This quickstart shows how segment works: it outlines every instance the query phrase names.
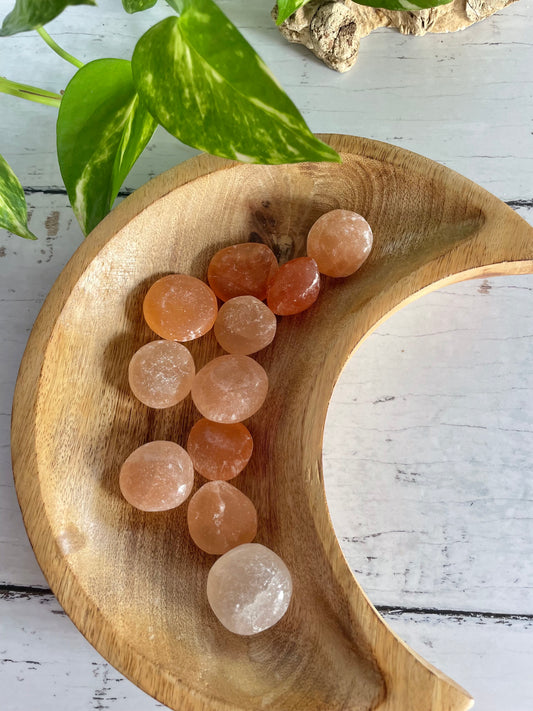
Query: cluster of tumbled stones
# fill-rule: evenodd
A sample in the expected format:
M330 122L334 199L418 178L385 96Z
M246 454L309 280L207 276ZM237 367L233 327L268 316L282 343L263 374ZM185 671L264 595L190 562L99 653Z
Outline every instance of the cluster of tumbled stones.
M271 627L286 613L292 593L291 575L282 560L269 548L252 542L258 530L255 504L229 481L243 471L252 456L253 437L243 422L260 409L268 392L268 377L263 367L250 356L269 345L275 337L278 316L294 315L310 307L320 295L320 273L341 278L353 274L367 258L372 246L372 232L364 217L347 210L334 210L323 215L313 225L307 237L307 254L279 266L274 253L263 243L241 243L217 251L208 266L207 283L186 274L172 274L159 279L149 288L143 303L144 318L151 329L162 339L145 344L133 356L129 365L129 381L132 392L144 405L159 409L174 406L189 394L202 417L190 430L185 449L172 441L153 441L139 447L124 461L119 478L122 494L129 503L144 511L165 511L186 502L193 488L195 471L208 480L190 497L187 514L188 528L195 545L207 553L221 556L208 572L207 598L216 616L228 630L246 636ZM196 373L193 358L183 343L197 339L213 328L216 340L227 353L210 361ZM217 298L224 302L219 310Z

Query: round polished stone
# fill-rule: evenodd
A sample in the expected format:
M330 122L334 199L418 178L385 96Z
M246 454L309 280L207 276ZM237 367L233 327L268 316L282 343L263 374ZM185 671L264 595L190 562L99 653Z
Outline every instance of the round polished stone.
M320 277L316 261L309 257L301 257L289 261L280 267L268 286L267 301L268 306L277 315L291 315L299 313L310 307L318 297L320 289Z
M250 542L254 539L257 532L257 513L254 505L250 499L235 487L224 481L210 481L202 486L191 498L188 507L187 518L190 535L197 546L204 551L211 554L220 555L239 545Z
M143 310L145 319L149 327L162 338L182 342L193 340L201 336L211 329L216 318L218 306L215 294L207 285L199 279L185 274L171 274L156 281L149 289L144 299Z
M161 340L148 343L141 347L133 356L129 365L128 374L129 383L133 393L141 402L150 407L158 409L170 407L184 399L190 391L195 373L194 361L187 348L180 343L172 341Z
M267 284L278 268L277 260L271 249L264 244L251 242L233 245L218 251L211 260L208 269L208 282L215 293L223 302L237 296L251 295L261 300L266 299Z
M214 359L207 363L196 375L192 385L191 392L193 402L204 417L215 422L230 423L241 422L249 417L259 410L266 397L268 389L268 377L262 366L250 357L239 355L225 355Z
M371 227L363 217L355 212L342 209L336 209L324 214L314 223L309 232L307 240L307 256L314 258L321 273L334 277L345 277L351 275L360 268L371 252L373 241L373 235Z
M208 574L207 587L207 597L212 610L221 623L230 631L240 635L253 635L271 627L281 619L287 610L292 594L292 581L290 573L285 564L278 555L263 545L255 543L247 543L232 549L216 561Z
M119 485L124 498L133 506L144 511L163 511L177 507L187 499L192 489L194 478L194 472L192 462L187 452L178 444L168 441L154 441L143 445L132 452L122 465L119 476Z
M251 457L253 448L253 439L248 429L241 423L227 424L214 422L204 418L195 423L189 434L186 447L193 463L194 469L205 478L212 480L228 480L234 478L245 468Z
M268 346L275 337L277 323L276 318L271 309L254 296L241 296L230 299L220 308L214 326L214 333L217 340L223 349L232 354L250 355Z

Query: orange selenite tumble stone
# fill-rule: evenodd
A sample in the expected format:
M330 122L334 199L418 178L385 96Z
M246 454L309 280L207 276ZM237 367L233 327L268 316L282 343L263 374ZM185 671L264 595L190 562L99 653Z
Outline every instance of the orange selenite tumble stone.
M348 210L338 209L324 214L314 223L309 232L307 240L307 256L314 258L321 273L334 277L346 277L358 270L367 258L372 248L373 236L371 228L367 221L359 214Z
M271 249L264 244L251 242L238 244L219 250L212 258L208 268L208 282L215 293L223 302L237 296L251 295L261 300L266 298L267 284L278 269L277 259Z
M220 555L235 547L244 543L249 543L254 539L257 532L257 513L254 505L248 497L229 483L222 481L212 481L203 485L192 497L188 506L187 517L190 535L197 546L207 553Z
M211 329L216 318L218 306L214 292L200 279L184 274L172 274L159 279L151 286L144 299L143 310L145 319L149 327L163 339L178 341L188 341L198 338Z
M277 322L275 316L268 306L254 296L241 296L230 299L220 308L214 326L214 334L221 347L228 352L234 354L248 355L256 352L264 348L272 342L276 332Z
M274 313L280 315L290 315L299 313L310 307L318 297L320 289L320 278L318 268L315 260L309 257L300 257L283 264L268 285L267 304Z
M185 501L191 492L194 481L194 472L192 462L187 452L174 442L166 441L154 441L143 445L132 452L124 462L120 471L119 480L120 489L125 499L133 506L144 511L162 511L175 508Z
M242 423L228 424L213 422L204 418L195 423L190 432L186 447L193 463L194 469L204 477L211 480L229 480L238 475L245 467L251 458L253 447L253 440L249 431Z
M250 357L239 355L224 355L216 358L207 363L196 375L191 388L192 399L197 408L204 417L215 422L230 423L239 422L249 417L259 410L266 397L268 389L268 377L262 366Z
M159 409L173 406L185 398L190 391L195 372L194 360L186 347L174 341L160 340L148 343L141 347L133 356L130 362L128 372L129 383L133 393L142 403L150 407Z

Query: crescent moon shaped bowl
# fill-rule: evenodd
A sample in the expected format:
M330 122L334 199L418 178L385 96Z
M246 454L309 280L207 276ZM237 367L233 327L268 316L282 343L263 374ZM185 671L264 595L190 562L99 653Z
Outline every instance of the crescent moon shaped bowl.
M470 695L412 651L387 627L355 580L342 555L328 515L321 469L321 443L327 408L338 375L355 348L386 317L412 299L442 285L469 278L533 272L533 229L498 199L461 176L429 160L390 145L347 136L325 136L342 155L343 164L245 165L201 155L155 179L120 204L81 245L51 290L32 331L21 366L13 406L12 446L15 483L29 538L49 584L69 616L95 648L129 679L170 708L183 711L459 711L471 707ZM215 557L203 553L191 542L186 525L186 506L156 515L135 510L122 499L117 482L120 465L133 449L150 440L169 439L184 445L190 428L199 416L189 398L169 410L153 411L136 401L127 385L127 365L134 351L155 337L142 320L142 299L153 280L167 273L182 272L204 278L211 255L224 246L250 240L268 243L281 261L304 255L307 230L321 214L339 207L363 213L374 229L374 248L367 262L354 276L336 280L324 278L320 299L306 313L280 319L274 343L256 356L268 372L271 387L264 407L246 423L254 435L254 457L235 483L256 503L259 515L258 541L278 552L293 574L294 594L287 615L272 629L251 637L234 636L216 621L206 601L206 577ZM198 369L221 351L211 334L189 345Z

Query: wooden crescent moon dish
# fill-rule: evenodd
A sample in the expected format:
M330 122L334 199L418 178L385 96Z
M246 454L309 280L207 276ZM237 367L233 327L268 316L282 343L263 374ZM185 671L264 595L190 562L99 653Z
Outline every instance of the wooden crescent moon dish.
M13 468L20 505L35 554L60 604L93 646L130 680L171 708L182 711L462 711L473 704L469 694L407 647L385 624L355 580L341 552L329 518L322 480L321 444L328 403L343 365L363 339L392 312L429 290L468 278L533 272L533 229L506 205L470 181L429 160L390 145L346 136L324 136L343 156L343 164L245 165L201 155L155 179L120 204L81 245L47 296L26 348L15 392L12 433ZM202 553L190 540L186 524L186 505L165 513L144 513L129 506L119 494L118 471L132 449L155 438L184 443L197 414L189 398L169 410L151 410L135 400L128 387L127 366L134 351L156 337L142 321L142 299L153 280L169 272L182 272L205 278L209 258L221 247L250 239L270 245L281 261L305 254L306 233L318 216L337 207L362 213L374 228L374 251L360 271L348 279L324 279L320 298L308 312L280 319L274 343L256 356L268 372L271 387L264 407L246 423L254 437L254 457L236 485L256 503L259 515L258 541L277 551L292 572L295 592L287 614L275 627L252 637L237 637L218 624L206 601L206 577L215 557ZM212 335L189 344L198 369L221 351Z

